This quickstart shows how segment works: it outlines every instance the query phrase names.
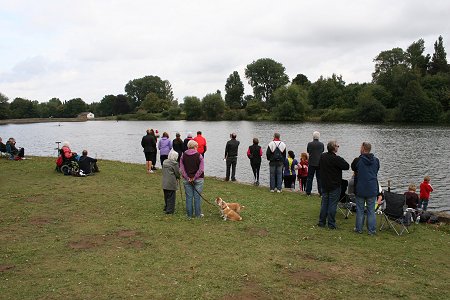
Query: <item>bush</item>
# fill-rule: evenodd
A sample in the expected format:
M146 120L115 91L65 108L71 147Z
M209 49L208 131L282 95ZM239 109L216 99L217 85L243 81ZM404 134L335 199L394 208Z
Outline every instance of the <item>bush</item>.
M324 112L320 118L321 121L326 122L351 122L354 120L355 116L355 110L351 109L341 109L335 108L337 109L331 109Z

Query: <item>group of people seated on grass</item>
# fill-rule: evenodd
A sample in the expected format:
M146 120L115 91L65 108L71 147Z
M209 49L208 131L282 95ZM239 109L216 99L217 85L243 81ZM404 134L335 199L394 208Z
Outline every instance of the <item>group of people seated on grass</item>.
M71 150L69 142L65 141L61 149L59 150L60 154L56 162L57 168L62 171L66 175L90 175L94 173L99 171L97 164L97 159L88 156L88 150L83 150L81 156ZM63 167L65 165L69 166L67 169Z
M15 139L11 136L6 143L7 144L4 144L2 139L0 136L0 152L12 160L22 160L24 157L24 148L17 148Z

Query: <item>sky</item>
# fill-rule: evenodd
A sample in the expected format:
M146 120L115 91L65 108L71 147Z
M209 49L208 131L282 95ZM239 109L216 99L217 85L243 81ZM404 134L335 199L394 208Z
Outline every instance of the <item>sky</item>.
M261 58L270 58L282 64L291 81L298 74L305 74L312 83L321 76L330 77L334 73L342 76L345 83L370 82L374 66L373 60L380 52L398 47L404 49L421 38L425 41L425 53L433 54L435 41L442 35L448 59L450 59L450 0L342 0L338 1L306 0L167 0L163 1L145 0L80 0L74 1L56 0L21 1L0 0L0 92L11 100L18 97L45 102L55 97L63 101L81 97L86 103L99 102L106 95L125 94L124 87L131 80L150 75L157 76L171 83L175 98L181 103L186 96L203 97L220 89L225 96L224 88L227 78L236 70L245 84L245 95L253 93L244 72L247 65Z

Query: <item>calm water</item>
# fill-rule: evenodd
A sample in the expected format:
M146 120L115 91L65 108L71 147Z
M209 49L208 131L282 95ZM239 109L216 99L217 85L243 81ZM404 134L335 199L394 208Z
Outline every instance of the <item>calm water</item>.
M168 132L172 140L175 136L175 132L180 132L184 140L188 131L195 133L198 129L202 131L209 145L205 157L206 176L225 177L224 148L231 132L237 132L237 139L241 142L236 176L238 181L252 182L252 174L246 152L254 137L258 137L264 152L274 133L280 131L282 140L286 142L289 150L293 150L298 158L300 152L305 152L307 143L312 140L312 132L316 130L321 133L321 141L325 143L336 138L340 146L338 154L350 163L359 153L360 144L364 141L371 141L374 154L380 159L381 165L379 180L384 188L390 179L393 191L405 192L410 181L419 185L425 175L429 175L435 191L432 193L429 208L437 210L450 211L450 181L449 177L450 147L449 127L415 126L305 123L295 124L280 124L268 122L249 122L245 121L235 122L135 121L91 121L78 123L48 123L5 125L0 125L0 136L5 140L10 136L15 137L18 146L26 148L26 155L47 156L56 156L55 141L70 141L72 150L80 153L83 149L87 149L91 156L101 159L108 159L128 162L143 163L143 173L145 161L140 142L148 127ZM268 186L268 163L264 158L261 170L261 184ZM344 173L344 178L350 178L350 171Z

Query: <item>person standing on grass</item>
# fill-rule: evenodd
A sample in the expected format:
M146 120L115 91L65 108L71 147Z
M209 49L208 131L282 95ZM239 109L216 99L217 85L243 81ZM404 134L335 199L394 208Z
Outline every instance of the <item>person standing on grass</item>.
M162 167L162 186L164 194L164 198L165 202L164 209L163 211L167 214L173 214L175 209L176 196L177 186L177 181L180 177L180 172L177 160L178 158L178 153L172 149L168 154L168 158L164 160Z
M318 225L320 227L324 227L328 224L328 229L336 229L336 224L335 217L338 203L341 191L342 171L350 168L349 164L341 157L335 154L338 152L339 146L336 141L330 141L327 145L328 152L321 154L319 161L319 168L322 182L321 189L322 187L321 194L322 199Z
M432 185L431 187L430 182L431 180L429 176L425 176L424 179L424 180L420 185L420 198L418 208L424 210L422 211L426 211L427 209L430 196L430 194L433 190Z
M376 235L376 227L375 204L379 191L379 186L377 176L380 166L380 162L371 152L371 144L367 142L363 142L360 149L360 156L354 159L351 165L352 170L355 172L355 184L356 206L356 212L357 212L355 224L355 232L362 233L364 220L364 214L366 208L367 210L367 227L369 235Z
M258 138L253 138L253 144L248 148L247 152L247 156L250 160L250 165L251 163L252 170L254 177L254 185L259 186L259 177L261 162L261 158L263 153L262 150L261 146L259 146L259 142Z
M158 144L158 148L160 152L160 157L161 167L165 159L167 159L168 155L172 148L172 142L169 138L169 136L167 132L163 132L163 135L161 139L159 140Z
M230 136L231 139L226 143L225 152L225 156L224 158L226 162L226 176L225 181L229 181L230 179L230 169L232 169L231 172L231 181L236 181L235 175L236 171L237 160L238 154L238 149L240 142L236 140L236 136L237 137L236 133L231 133Z
M179 164L179 161L183 152L183 141L180 137L180 133L178 132L176 133L176 137L172 142L172 149L177 152L179 156L178 157L177 161Z
M147 134L142 138L141 143L142 148L143 146L143 151L145 155L146 161L146 166L147 172L148 174L153 173L154 167L155 162L156 164L156 156L157 152L156 145L156 138L153 129L148 128L146 132Z
M295 189L296 171L298 167L298 161L295 159L295 155L293 151L289 149L287 157L284 162L284 175L283 173L284 180L284 184L285 188L290 188L293 192Z
M200 153L204 158L204 155L207 150L207 144L206 139L202 136L202 132L201 131L197 131L197 136L193 139L197 142L198 146L198 153Z
M281 193L282 187L282 181L283 169L284 161L286 157L286 144L280 140L280 133L274 133L274 139L269 144L266 151L266 156L269 161L270 175L270 192L274 192L276 188L278 193Z
M317 130L313 134L313 141L308 143L307 147L307 151L309 155L308 170L307 182L306 187L306 194L309 195L311 194L314 176L315 174L317 183L318 193L321 194L321 175L319 167L319 162L321 155L324 151L324 144L319 141L320 134Z
M193 137L192 132L188 132L187 135L188 136L184 139L183 144L183 152L187 150L188 150L188 146L187 145L190 140L193 140Z
M306 185L308 173L308 154L304 152L302 154L301 152L301 157L300 161L298 165L298 177L300 191L304 192L305 190L306 192Z
M204 178L204 157L197 151L198 145L196 141L192 140L188 142L188 149L183 154L180 160L180 171L183 178L183 182L186 196L186 211L188 218L192 218L194 213L197 218L203 217L201 209L201 198L200 194L203 190Z

